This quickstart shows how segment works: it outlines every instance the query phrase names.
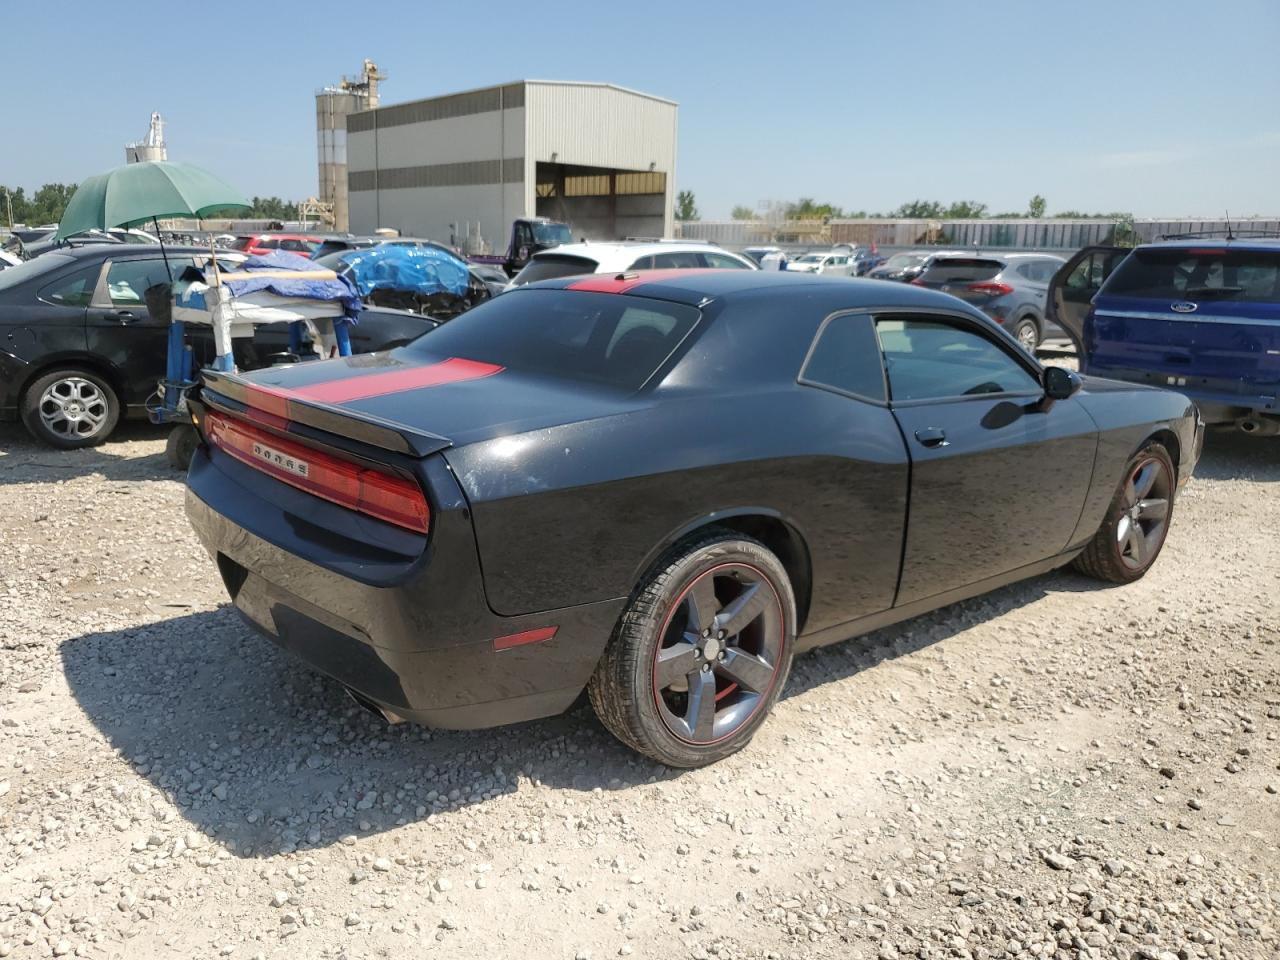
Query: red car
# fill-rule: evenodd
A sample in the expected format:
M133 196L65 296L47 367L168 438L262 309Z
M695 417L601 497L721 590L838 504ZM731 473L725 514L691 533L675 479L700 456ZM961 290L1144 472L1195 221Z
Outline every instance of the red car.
M242 251L250 255L261 255L277 249L286 251L310 258L321 243L320 238L302 235L278 233L265 233L238 237L232 245L232 249Z

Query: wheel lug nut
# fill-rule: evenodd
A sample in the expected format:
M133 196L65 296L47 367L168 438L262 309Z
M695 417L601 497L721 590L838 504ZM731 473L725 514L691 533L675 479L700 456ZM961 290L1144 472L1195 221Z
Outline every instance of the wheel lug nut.
M702 672L706 673L711 670L710 664L704 664L702 667Z
M721 661L725 660L726 656L724 652L720 652L718 655L717 659Z
M702 632L702 637L705 638L709 637L711 632L709 628L705 628Z
M720 630L717 635L718 639L722 639L726 636L726 632L724 630Z

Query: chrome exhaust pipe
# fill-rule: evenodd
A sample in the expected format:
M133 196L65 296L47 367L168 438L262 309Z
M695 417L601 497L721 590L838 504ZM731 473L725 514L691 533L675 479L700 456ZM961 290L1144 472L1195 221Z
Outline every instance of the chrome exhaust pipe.
M405 722L404 718L382 707L351 688L344 685L344 690L351 700L358 706L381 719L389 725L395 725Z

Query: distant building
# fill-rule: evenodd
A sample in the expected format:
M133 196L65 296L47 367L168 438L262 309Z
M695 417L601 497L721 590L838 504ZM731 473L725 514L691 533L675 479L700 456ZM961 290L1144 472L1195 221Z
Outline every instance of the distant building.
M343 77L338 84L324 88L316 93L319 188L317 198L321 204L331 205L334 230L341 232L348 231L348 199L347 118L350 114L377 108L379 104L379 81L386 79L373 61L365 59L359 78Z
M346 119L346 157L350 230L365 234L384 227L477 250L483 246L504 249L513 218L543 216L569 223L575 237L594 239L672 235L678 106L673 101L607 84L524 80L508 84L351 113Z
M164 123L161 116L158 112L152 112L148 134L143 139L126 145L126 163L134 163L146 161L160 161L167 160L167 151L163 135L163 129Z

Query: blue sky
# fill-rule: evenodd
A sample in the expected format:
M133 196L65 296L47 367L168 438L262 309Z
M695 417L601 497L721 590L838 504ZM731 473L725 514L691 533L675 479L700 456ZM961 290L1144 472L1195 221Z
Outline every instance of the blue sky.
M46 181L75 181L123 162L123 143L143 136L152 109L165 114L170 157L200 163L249 193L298 199L316 192L314 91L373 57L385 71L384 102L407 100L522 78L604 81L652 92L681 103L677 187L694 191L704 217L726 217L733 205L810 196L852 209L885 210L913 198L982 200L994 210L1022 210L1035 192L1047 197L1050 209L1131 210L1140 216L1280 214L1280 4L1273 0L1074 0L781 3L652 0L618 5L534 0L521 3L302 2L252 5L12 0L4 8L6 96L0 146L0 182L31 189Z

